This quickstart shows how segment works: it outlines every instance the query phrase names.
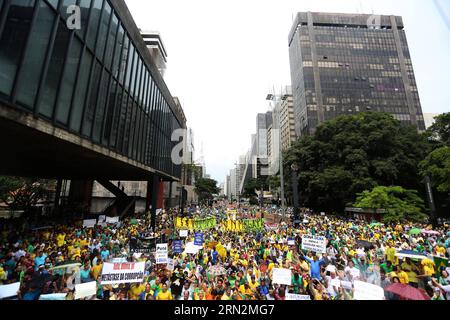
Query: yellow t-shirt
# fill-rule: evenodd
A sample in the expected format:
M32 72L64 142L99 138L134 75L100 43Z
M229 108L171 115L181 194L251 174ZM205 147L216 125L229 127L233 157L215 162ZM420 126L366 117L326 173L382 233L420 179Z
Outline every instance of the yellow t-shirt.
M133 300L137 300L138 299L140 294L145 291L145 285L143 284L139 284L141 285L133 285L130 289L130 295ZM171 292L166 291L169 293Z
M162 291L160 291L157 296L156 299L157 300L173 300L173 298L171 292L167 291L165 293Z
M413 271L413 267L412 265L405 262L404 261L401 265L401 267L408 275L409 282L417 283L418 281L417 277L417 273Z
M98 265L97 263L97 265L93 266L91 270L93 276L95 280L97 280L100 272L101 272L103 265L103 264Z
M387 248L385 253L388 261L390 261L394 264L396 264L396 259L395 254L397 253L395 248L391 247Z
M56 239L57 241L57 245L58 247L62 247L64 245L65 235L66 234L58 234Z
M425 275L430 276L432 276L435 272L433 267L431 266L426 266L425 264L424 269L424 271Z
M398 278L399 276L400 283L404 284L408 284L409 283L409 279L408 274L404 271L402 271L398 273Z

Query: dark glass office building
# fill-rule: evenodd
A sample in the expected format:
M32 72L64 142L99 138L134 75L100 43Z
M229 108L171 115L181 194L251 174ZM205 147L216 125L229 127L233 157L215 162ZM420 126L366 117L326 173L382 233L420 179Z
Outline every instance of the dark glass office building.
M176 142L170 141L173 130L184 127L185 121L182 111L176 106L170 93L153 62L142 38L123 0L0 0L0 103L22 110L101 146L173 177L181 177L181 167L173 164L171 160L171 151ZM77 12L68 10L74 4L80 8L80 28L72 29L72 15Z
M402 122L415 125L421 130L425 130L425 126L412 64L405 33L402 18L398 16L381 16L308 12L298 13L289 36L289 46L296 135L313 134L318 124L341 115L347 115L365 111L376 111L389 113Z

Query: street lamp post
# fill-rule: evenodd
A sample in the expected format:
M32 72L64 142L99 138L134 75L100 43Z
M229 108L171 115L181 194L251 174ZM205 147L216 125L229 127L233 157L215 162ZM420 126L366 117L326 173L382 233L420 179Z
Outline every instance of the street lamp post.
M299 219L299 204L298 185L298 176L297 174L299 170L298 164L294 163L291 165L292 175L292 185L293 195L294 215L294 221Z
M425 183L426 187L426 189L427 197L430 209L430 218L433 228L435 228L437 223L436 218L436 208L433 195L431 182L431 178L428 176L426 176L423 181Z

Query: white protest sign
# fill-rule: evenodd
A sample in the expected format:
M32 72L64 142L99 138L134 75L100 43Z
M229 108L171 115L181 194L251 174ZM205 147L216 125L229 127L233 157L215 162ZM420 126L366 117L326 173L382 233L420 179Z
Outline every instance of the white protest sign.
M336 278L335 279L331 279L330 282L331 286L337 287L337 288L341 287L341 283L340 279Z
M118 217L106 217L105 221L106 223L111 224L118 223L120 218Z
M166 264L168 261L168 244L166 243L164 244L157 244L156 247L156 264Z
M94 227L96 225L97 221L96 219L85 219L87 220L83 220L83 227L90 228Z
M354 291L354 299L357 300L383 300L384 298L384 291L382 287L368 283L356 280L354 282L355 293Z
M285 296L285 300L311 300L311 297L308 295L303 295L288 293L286 293Z
M142 282L144 278L145 266L145 262L138 262L134 263L104 263L103 265L101 277L101 285L110 284L135 283Z
M273 271L273 276L272 283L287 285L291 285L291 271L290 269L286 269L274 268Z
M167 269L173 271L174 269L174 260L169 258L167 264Z
M303 235L302 240L302 248L303 250L312 251L318 253L325 253L326 251L326 238L322 236Z
M353 287L352 282L348 281L340 281L342 288L349 290L352 290Z
M50 294L40 295L39 300L46 301L61 301L66 299L67 293L57 293L53 294Z
M294 246L295 244L295 240L288 240L288 242L287 242L289 246Z
M179 233L181 238L186 238L188 235L188 230L180 230Z
M19 291L20 287L20 282L9 284L0 286L0 299L17 296L17 291Z
M106 219L106 215L99 215L98 220L98 222L104 222Z
M204 247L200 246L198 246L193 243L195 242L188 242L190 243L186 243L185 249L183 253L192 254L197 254L199 250L200 250Z
M97 291L97 284L96 280L91 282L83 283L75 285L75 299L79 299L91 296L96 295Z

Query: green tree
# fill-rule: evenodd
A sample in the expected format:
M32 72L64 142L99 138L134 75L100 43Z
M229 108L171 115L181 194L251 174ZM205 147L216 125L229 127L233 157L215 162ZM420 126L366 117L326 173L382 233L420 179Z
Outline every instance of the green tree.
M252 178L252 179L247 180L244 185L243 190L242 197L246 197L250 198L255 196L257 195L256 192L255 192L258 187L258 182L256 179Z
M199 197L199 201L204 203L206 201L213 199L213 195L218 193L221 191L220 190L217 185L217 181L212 179L206 178L201 178L196 180L195 187L195 191Z
M450 111L449 113L445 113L440 115L435 118L435 121L433 125L427 130L430 135L433 139L438 141L443 144L447 146L450 146Z
M421 179L418 170L418 163L424 158L430 149L426 134L418 134L416 127L406 125L395 119L390 114L374 112L366 112L351 116L342 116L325 122L317 127L316 133L312 136L306 136L295 142L285 155L284 170L288 190L287 194L291 194L291 166L294 162L299 166L298 176L299 180L300 200L303 206L323 211L343 210L347 204L354 202L356 194L380 185L398 185L408 189L422 190Z
M387 210L383 217L384 221L388 223L411 221L421 222L425 221L427 217L424 213L424 201L420 198L415 190L408 190L398 186L384 187L386 186L378 186L369 191L365 191L359 194L354 205L355 207L367 209L383 209Z
M33 178L26 178L7 176L0 176L0 201L6 203L11 210L28 210L37 204L41 200L45 199L49 196L51 187L51 182L46 180L41 180Z
M430 177L433 184L439 192L450 192L450 147L442 147L431 152L420 164L420 171L423 177L428 176Z

